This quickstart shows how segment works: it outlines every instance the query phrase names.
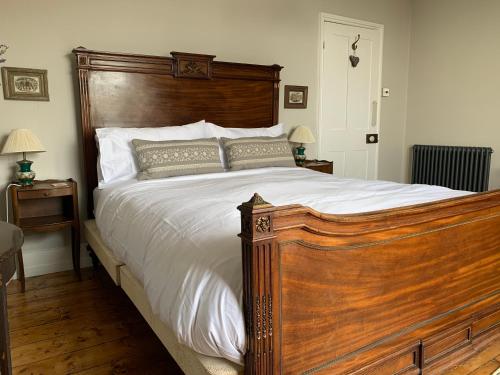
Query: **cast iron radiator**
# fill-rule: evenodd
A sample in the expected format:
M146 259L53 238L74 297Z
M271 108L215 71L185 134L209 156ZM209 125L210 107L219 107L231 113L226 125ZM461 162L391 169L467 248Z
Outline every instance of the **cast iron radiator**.
M412 154L413 158L412 163L412 183L421 184L437 185L447 187L458 190L463 190L475 192L480 192L488 190L491 156L493 152L492 148L486 147L432 146L434 145L414 145Z

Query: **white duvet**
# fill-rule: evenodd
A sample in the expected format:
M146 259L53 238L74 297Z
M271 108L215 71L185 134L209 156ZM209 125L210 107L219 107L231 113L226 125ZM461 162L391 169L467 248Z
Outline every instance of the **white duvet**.
M196 351L211 356L222 357L241 364L245 350L245 333L242 306L242 274L240 240L237 235L240 231L240 215L236 207L257 192L266 200L275 205L299 203L326 213L356 213L396 207L460 196L468 193L435 186L398 184L389 182L342 179L301 168L266 168L253 170L171 178L158 180L123 182L99 191L95 213L97 224L103 239L119 259L124 262L143 284L153 310L177 335L179 341Z

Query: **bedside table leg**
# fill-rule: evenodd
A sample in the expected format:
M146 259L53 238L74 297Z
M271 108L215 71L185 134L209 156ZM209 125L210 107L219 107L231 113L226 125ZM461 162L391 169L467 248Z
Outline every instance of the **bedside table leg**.
M72 252L73 266L74 270L77 275L79 280L81 280L80 261L80 240L79 229L72 227Z
M21 285L21 292L24 293L25 291L25 281L24 264L23 260L22 249L17 250L17 256L18 266L17 270L18 276L18 280L20 281Z

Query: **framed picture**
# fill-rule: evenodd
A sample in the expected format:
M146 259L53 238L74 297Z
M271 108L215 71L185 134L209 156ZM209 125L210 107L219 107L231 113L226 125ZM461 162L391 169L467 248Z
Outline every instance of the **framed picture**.
M285 92L284 96L285 100L284 107L287 108L298 108L303 109L307 108L307 104L308 88L307 86L297 86L285 85Z
M31 69L23 68L1 67L4 99L11 100L49 101L47 74L47 70Z

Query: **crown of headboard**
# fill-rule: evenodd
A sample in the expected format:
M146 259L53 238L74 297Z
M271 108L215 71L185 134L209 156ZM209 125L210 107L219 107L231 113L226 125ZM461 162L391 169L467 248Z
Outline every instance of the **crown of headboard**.
M89 217L93 215L93 204L92 193L97 184L97 150L94 138L95 128L110 127L153 127L182 125L204 119L222 126L246 128L272 126L278 122L280 72L282 67L278 65L259 65L214 61L215 56L211 55L171 52L172 57L154 56L94 51L79 47L72 51L76 57L80 97L81 125L83 137L83 148Z

